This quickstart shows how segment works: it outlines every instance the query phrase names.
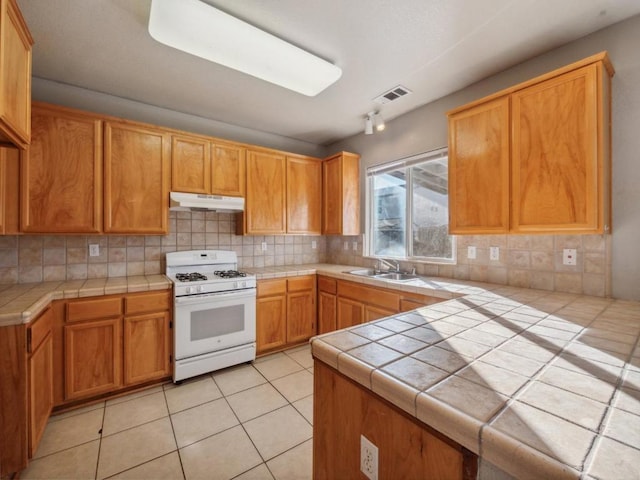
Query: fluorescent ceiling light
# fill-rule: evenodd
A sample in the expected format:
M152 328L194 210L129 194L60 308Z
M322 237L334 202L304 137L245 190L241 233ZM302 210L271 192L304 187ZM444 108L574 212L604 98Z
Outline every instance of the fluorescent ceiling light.
M308 96L315 96L339 79L343 73L340 68L293 45L198 0L152 0L149 22L149 33L157 41L171 47L242 72Z

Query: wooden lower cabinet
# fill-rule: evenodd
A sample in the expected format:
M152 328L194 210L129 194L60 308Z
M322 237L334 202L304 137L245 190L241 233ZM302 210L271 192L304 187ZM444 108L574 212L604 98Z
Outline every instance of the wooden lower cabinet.
M123 345L124 351L124 385L132 385L166 377L171 374L171 366L170 357L171 353L170 322L170 313L165 311L143 315L129 316L124 317L124 341Z
M335 294L319 291L318 294L318 334L322 334L333 331L337 329L337 298Z
M307 340L316 334L316 296L315 275L310 275L284 279L259 280L257 291L257 353L259 354L275 350Z
M364 306L364 321L367 322L375 320L393 315L398 312L396 311L369 305Z
M364 322L364 305L362 302L345 298L337 297L337 316L336 323L337 329L341 329L357 325Z
M322 363L316 360L314 366L313 476L314 480L353 479L366 478L360 472L360 436L364 436L378 448L379 480L394 479L425 479L468 480L475 479L477 474L477 456L420 422L371 392Z
M53 407L53 337L50 329L45 338L33 351L29 360L29 458L33 457L46 426Z

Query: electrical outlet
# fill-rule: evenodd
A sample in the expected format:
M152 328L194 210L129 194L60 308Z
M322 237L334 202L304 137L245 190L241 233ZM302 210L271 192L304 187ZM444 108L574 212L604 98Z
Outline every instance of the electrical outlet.
M476 247L474 246L468 246L467 258L470 259L476 259Z
M313 249L317 249L317 241L313 240L312 240L311 244L311 248Z
M499 247L490 247L490 260L494 261L498 261L499 259Z
M357 251L358 247L358 243L357 241L353 241L352 244L352 249L355 251Z
M563 249L563 265L566 265L575 266L577 262L577 253L576 249Z
M89 247L89 256L92 257L96 257L100 255L100 251L99 244L90 244Z
M267 242L261 242L261 247L262 251L267 251Z
M371 480L378 480L378 448L363 435L361 435L361 470L364 475Z
M344 244L344 250L348 250L349 249L349 245L348 241L345 241Z

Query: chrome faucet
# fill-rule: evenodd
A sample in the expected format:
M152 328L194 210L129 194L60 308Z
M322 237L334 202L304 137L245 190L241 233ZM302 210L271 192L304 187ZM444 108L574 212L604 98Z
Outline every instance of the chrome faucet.
M390 270L395 270L396 272L400 272L400 263L380 258L378 259L379 265L379 266L378 270L382 270L383 265L387 266Z

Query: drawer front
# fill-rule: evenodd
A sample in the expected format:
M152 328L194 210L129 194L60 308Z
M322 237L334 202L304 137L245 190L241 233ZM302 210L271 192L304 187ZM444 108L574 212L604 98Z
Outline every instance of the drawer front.
M29 328L30 333L29 333L31 340L29 352L34 352L52 329L53 319L53 312L50 306L43 311L37 319L30 323Z
M125 297L125 314L129 315L132 314L169 310L172 305L172 296L170 291L159 291L161 292L141 293Z
M336 279L328 277L320 276L318 278L318 290L324 292L332 294L337 294L337 283Z
M315 280L314 276L301 276L287 279L287 291L291 292L296 291L309 290L313 290L315 286Z
M362 302L366 304L379 306L395 312L399 312L399 294L394 293L384 290L360 285L344 281L338 282L338 296L351 298Z
M284 294L286 293L286 279L277 279L275 280L261 280L257 282L257 296L261 297L273 295Z
M122 298L119 296L117 297L102 298L86 300L71 301L67 304L66 319L67 322L73 322L118 316L122 314Z

